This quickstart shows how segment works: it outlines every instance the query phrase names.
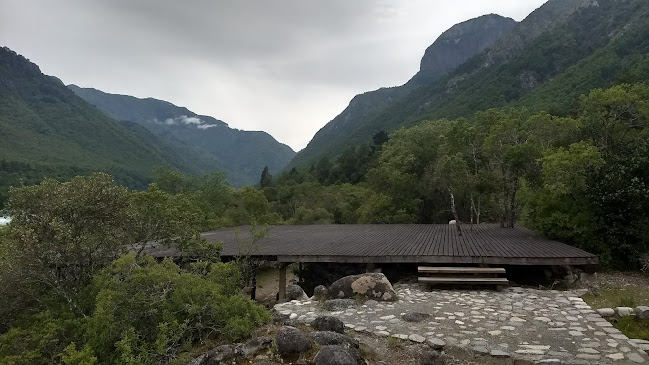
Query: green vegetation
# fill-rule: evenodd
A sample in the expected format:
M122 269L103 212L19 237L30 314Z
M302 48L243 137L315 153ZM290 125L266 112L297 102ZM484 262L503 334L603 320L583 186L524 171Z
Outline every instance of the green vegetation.
M642 286L627 286L623 288L613 288L601 289L598 296L587 294L583 296L584 301L593 308L635 307L644 303L649 303L649 293L646 287ZM623 334L630 338L649 340L649 320L639 320L631 316L626 316L612 322L615 328L619 329Z
M153 184L148 191L133 192L114 184L110 175L94 174L89 177L77 177L65 183L47 179L38 185L10 190L7 211L13 219L10 225L0 231L0 365L63 363L68 364L186 364L192 356L194 348L225 340L231 341L247 337L258 325L269 320L269 313L242 295L243 277L237 262L223 263L218 261L219 246L205 241L199 233L206 216L191 200L198 192L186 195L166 193ZM144 245L152 240L179 248L184 253L176 263L168 259L158 263L143 252Z
M629 286L622 288L612 288L602 289L599 291L599 295L596 296L589 294L583 296L584 301L594 308L614 308L619 306L636 308L634 307L638 305L643 305L643 303L649 303L649 293L644 286Z
M625 317L621 318L615 323L614 322L614 327L619 330L629 338L649 340L649 320L639 320L634 318L630 316Z

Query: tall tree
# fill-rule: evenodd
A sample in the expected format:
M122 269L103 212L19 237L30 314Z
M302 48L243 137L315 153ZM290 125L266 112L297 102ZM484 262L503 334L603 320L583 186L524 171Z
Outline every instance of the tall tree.
M261 188L271 187L272 185L272 176L269 172L268 166L265 166L261 174L260 183Z

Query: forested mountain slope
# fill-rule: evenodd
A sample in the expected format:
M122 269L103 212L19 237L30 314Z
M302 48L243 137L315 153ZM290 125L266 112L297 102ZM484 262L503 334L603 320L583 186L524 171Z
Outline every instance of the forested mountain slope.
M354 97L347 108L339 115L321 129L305 149L299 152L295 159L291 163L292 167L309 161L326 150L330 152L336 147L344 144L344 140L346 135L364 121L375 116L386 109L393 103L419 87L440 78L457 67L471 57L482 51L508 32L517 23L512 19L493 14L490 14L466 21L455 25L443 33L425 52L420 65L420 71L405 84L397 87L383 88L365 93ZM334 141L334 145L329 144Z
M104 171L113 174L120 183L133 187L146 187L150 178L151 168L156 165L167 165L186 172L194 172L193 163L182 156L167 153L166 143L137 125L125 127L78 97L56 78L42 74L38 66L4 46L0 51L0 137L0 206L8 186L34 183L44 177L67 178L93 171Z
M267 133L259 131L244 131L230 128L226 123L209 116L199 115L183 107L176 106L168 102L151 98L142 99L124 95L111 94L90 88L81 88L75 85L69 85L69 88L82 98L110 116L124 123L134 123L144 128L169 144L176 154L183 154L194 160L201 172L220 170L225 171L230 182L235 186L250 185L258 182L261 171L268 165L271 172L279 172L296 154L290 147L279 142Z
M574 111L578 96L596 87L606 87L622 82L648 80L649 61L647 50L649 43L649 2L641 0L550 0L518 24L490 47L461 65L450 73L411 91L374 115L362 119L335 136L318 134L296 159L296 163L305 163L325 154L336 155L342 147L368 141L379 130L391 131L400 127L413 125L422 121L443 118L472 117L476 111L494 107L525 106L535 111L545 110L558 115L568 115Z

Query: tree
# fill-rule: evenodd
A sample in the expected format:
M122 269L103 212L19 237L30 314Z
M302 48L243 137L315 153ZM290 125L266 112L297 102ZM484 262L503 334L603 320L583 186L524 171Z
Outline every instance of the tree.
M260 180L260 187L262 188L271 187L272 185L272 176L269 172L268 166L265 166L262 172Z
M648 136L649 116L649 87L643 84L637 84L633 85L623 84L605 90L601 89L595 89L587 96L582 96L581 101L582 115L581 120L585 137L591 138L602 153L606 157L628 150L635 146L628 145L632 142L638 141Z
M129 236L127 232L129 199L127 188L114 185L111 176L98 172L90 177L78 177L64 184L54 180L46 180L38 185L10 190L8 212L13 218L8 234L9 240L2 253L4 257L1 280L11 277L17 278L19 286L12 289L28 294L46 289L65 302L74 313L89 314L78 302L80 291L90 283L92 276L126 251Z
M153 185L145 192L129 192L126 188L115 185L111 176L101 173L96 173L89 177L78 177L64 184L54 180L46 180L38 185L11 190L8 208L13 220L8 232L8 239L0 253L1 274L0 278L7 286L11 280L11 289L29 296L35 296L44 291L49 292L68 306L71 311L80 315L88 315L90 309L85 306L80 294L90 283L93 275L129 250L141 254L149 242L153 241L162 246L173 246L196 259L214 259L215 246L206 242L198 233L200 214L184 196L165 193Z
M518 208L516 197L522 179L527 176L531 176L538 168L537 160L540 156L540 148L530 140L526 122L525 110L512 110L508 112L497 110L490 110L483 113L478 113L476 122L489 129L489 133L486 138L483 147L491 168L497 178L502 193L500 197L501 209L501 227L514 228Z

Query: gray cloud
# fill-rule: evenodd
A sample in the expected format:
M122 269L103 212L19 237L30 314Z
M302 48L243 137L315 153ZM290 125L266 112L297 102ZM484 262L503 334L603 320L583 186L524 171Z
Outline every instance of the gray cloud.
M400 85L416 72L425 48L442 32L454 24L486 13L497 13L520 20L546 0L466 0L451 2L436 0L326 0L316 1L294 0L235 0L229 1L201 0L183 1L161 0L0 0L0 45L6 45L40 65L44 72L61 78L64 82L111 92L163 99L188 108L197 113L217 117L235 128L264 130L296 149L303 148L316 131L340 112L355 94L386 86Z

